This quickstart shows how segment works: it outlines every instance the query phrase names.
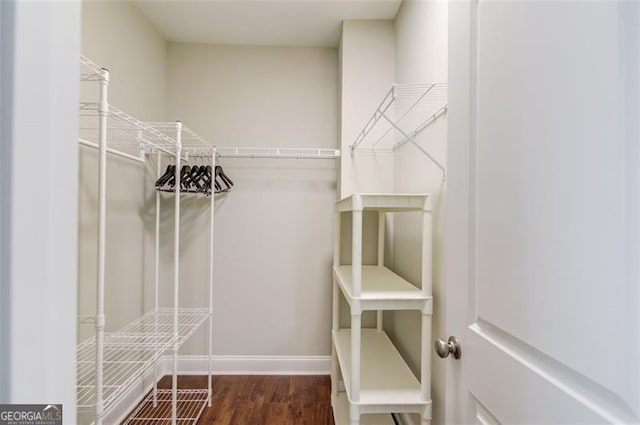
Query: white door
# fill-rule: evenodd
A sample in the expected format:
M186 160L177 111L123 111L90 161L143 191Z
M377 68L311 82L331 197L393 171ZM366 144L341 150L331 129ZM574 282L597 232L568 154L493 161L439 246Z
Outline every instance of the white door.
M640 3L604 1L566 2L544 1L450 2L449 140L448 171L447 325L451 335L460 338L462 359L446 358L447 366L447 423L514 424L569 424L638 423L640 415L640 293L639 267L640 117L639 113Z

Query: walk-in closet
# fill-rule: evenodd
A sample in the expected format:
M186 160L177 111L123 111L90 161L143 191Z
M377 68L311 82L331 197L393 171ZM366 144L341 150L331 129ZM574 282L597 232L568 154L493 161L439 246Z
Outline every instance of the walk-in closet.
M440 191L446 179L445 147L447 102L445 24L439 23L440 38L413 47L400 31L417 12L437 23L446 15L446 5L372 1L369 5L303 3L293 9L311 27L301 39L274 33L276 29L304 34L278 15L278 3L252 4L250 10L229 1L209 4L85 2L82 9L79 169L78 396L78 423L145 424L249 423L240 409L225 413L235 402L225 398L227 376L291 375L290 392L298 392L297 376L318 377L314 384L323 389L310 406L286 409L289 397L252 413L270 423L282 422L354 424L393 423L393 417L414 415L424 425L431 420L431 360L433 231ZM265 13L268 30L210 29L211 34L196 34L210 27L192 13L207 15L223 26L226 19L245 24ZM403 154L420 164L422 184L401 190L404 177L393 170ZM418 74L411 59L396 65L396 55L409 48L429 49L438 60ZM416 251L409 264L394 268L395 229L408 231L401 243ZM253 397L269 389L249 391L250 404L262 404ZM195 19L193 28L176 29L175 24ZM336 15L314 20L314 10ZM402 338L418 341L418 349L404 342ZM371 81L362 80L360 70L365 69ZM275 417L278 408L291 411ZM116 22L124 29L114 33Z
M640 424L640 177L640 3L620 0L581 2L466 0L163 0L34 2L7 0L0 3L0 425L285 425Z

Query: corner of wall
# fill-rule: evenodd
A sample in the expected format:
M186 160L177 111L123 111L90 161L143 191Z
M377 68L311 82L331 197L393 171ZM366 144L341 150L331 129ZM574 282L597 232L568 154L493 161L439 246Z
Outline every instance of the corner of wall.
M341 197L345 197L355 192L393 192L393 156L388 154L373 154L368 152L351 154L350 146L394 82L395 78L395 34L393 20L374 20L368 21L352 20L344 21L341 44L341 149L343 153L341 160Z

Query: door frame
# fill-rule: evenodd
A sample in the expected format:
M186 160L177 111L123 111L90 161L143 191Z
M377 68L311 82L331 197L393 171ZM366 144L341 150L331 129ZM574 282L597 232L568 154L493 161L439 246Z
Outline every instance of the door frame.
M472 241L470 217L470 200L471 156L473 128L473 109L470 103L471 96L474 49L472 42L474 15L477 9L477 0L449 1L448 28L448 78L449 84L447 121L448 119L447 166L448 170L446 214L446 277L447 287L445 304L446 308L445 316L447 332L446 338L450 335L462 336L467 318L464 312L468 311L467 284L471 274L470 253ZM461 362L447 357L445 369L445 423L450 424L461 424L466 422L470 416L460 417L460 413L469 409L469 405L462 387L458 384L462 383ZM464 403L467 408L457 409L459 403ZM465 355L464 339L461 354Z
M77 210L78 182L78 125L80 30L81 6L80 1L64 2L24 2L16 0L0 2L0 107L1 111L0 186L0 372L0 403L62 403L66 423L75 423L76 374Z

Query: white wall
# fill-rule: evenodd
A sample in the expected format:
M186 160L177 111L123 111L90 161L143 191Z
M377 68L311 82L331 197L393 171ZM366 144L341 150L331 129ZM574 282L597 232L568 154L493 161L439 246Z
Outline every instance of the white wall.
M351 157L349 148L391 87L394 81L394 30L393 21L385 20L370 20L368 21L344 21L340 50L341 68L341 150L342 148L340 191L341 198L356 192L383 193L393 192L393 157L390 153L357 152Z
M72 423L75 406L76 240L77 210L77 132L78 70L80 6L77 2L55 3L1 2L0 7L0 108L2 112L0 166L0 237L0 294L1 327L0 338L0 403L62 403L65 423Z
M392 153L369 150L358 150L351 155L350 147L387 93L394 82L394 25L392 20L352 20L343 22L342 34L340 46L340 101L341 149L343 154L340 163L340 197L344 198L354 193L392 193L394 189L393 184L393 168L394 162ZM377 233L378 227L377 212L365 212L363 224L363 264L377 264ZM341 264L351 264L351 214L345 214L343 218L343 227L341 235ZM348 305L345 299L341 296L340 311L340 327L350 327L350 315ZM363 314L362 327L375 327L375 312L368 311ZM390 262L392 249L389 249L385 252Z
M216 355L289 356L326 356L330 354L331 273L333 230L333 202L336 198L336 161L254 160L221 159L221 165L235 183L233 190L217 199L213 349ZM283 146L336 148L338 144L338 56L336 48L243 47L169 43L168 115L182 120L216 146ZM181 305L205 306L208 265L208 199L190 197L184 201L182 219L183 248ZM204 330L200 330L182 350L187 354L206 354ZM168 287L172 271L171 261L166 260L162 270L164 288ZM171 200L165 200L162 207L167 214L172 214ZM170 255L171 241L163 245L163 257ZM172 239L172 230L168 228L163 237ZM166 217L165 226L172 226L172 217ZM166 292L162 299L170 301Z
M142 120L158 121L166 119L166 43L162 37L131 2L102 2L84 1L82 5L82 54L110 71L109 100L111 104ZM153 165L149 162L145 165L108 155L107 168L107 227L106 318L107 330L118 329L153 306L145 300L143 288L150 288L152 283L152 269L154 208ZM95 298L97 233L97 150L80 147L79 190L79 299L78 304L79 314L95 314ZM84 82L81 87L83 101L96 100L96 83ZM82 340L93 333L93 326L79 326L79 335Z
M447 82L447 2L440 1L405 0L400 7L395 23L395 75L397 83ZM434 197L434 239L433 282L434 309L433 322L433 338L445 337L444 318L445 277L444 272L444 206L446 194L446 185L443 181L441 171L411 144L407 143L396 152L394 159L394 192L431 193ZM419 286L422 271L420 263L421 239L421 218L419 214L396 214L394 218L394 266L397 273ZM387 330L415 373L420 373L420 312L396 312L385 315ZM418 142L442 164L446 164L446 142L447 138L446 115L443 115L418 136ZM433 355L432 360L432 375L433 425L444 424L444 361Z
M109 99L112 104L141 120L154 121L166 119L167 88L166 75L166 43L163 37L138 9L133 2L123 1L94 1L84 0L82 4L82 54L110 71Z

